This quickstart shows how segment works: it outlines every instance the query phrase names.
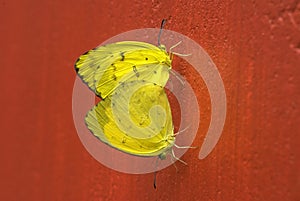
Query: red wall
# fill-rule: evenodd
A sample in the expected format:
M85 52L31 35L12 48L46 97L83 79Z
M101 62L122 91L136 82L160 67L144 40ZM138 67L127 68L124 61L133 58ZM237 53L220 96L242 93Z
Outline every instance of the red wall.
M0 58L1 106L1 171L0 200L150 200L205 200L294 201L300 200L299 154L300 150L300 118L299 113L300 87L300 3L292 0L280 1L197 1L193 0L183 1L177 0L155 1L105 1L89 0L65 1L1 1L0 5L1 39ZM159 172L157 176L158 189L153 189L153 174L139 175L130 175L114 171L104 166L91 157L79 140L72 120L72 89L76 74L72 66L79 55L114 35L133 29L149 27L158 27L162 18L170 18L165 28L185 34L200 44L209 54L216 64L223 79L227 95L228 110L225 128L218 144L211 154L203 160L198 159L199 150L190 150L181 158L189 163L187 167L177 162L178 172L171 166ZM208 93L202 80L194 80L192 84L198 96L202 116L200 130L193 145L201 145L210 121L210 109ZM176 58L173 67L190 80L195 76L185 63Z

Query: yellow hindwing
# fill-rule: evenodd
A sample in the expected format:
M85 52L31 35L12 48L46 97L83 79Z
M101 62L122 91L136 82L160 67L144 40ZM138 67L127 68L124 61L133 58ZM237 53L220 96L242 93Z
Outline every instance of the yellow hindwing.
M164 87L169 77L169 71L171 67L171 60L168 54L162 45L158 47L148 43L133 41L124 41L101 46L87 52L79 57L75 64L75 68L78 74L81 78L95 94L103 99L110 95L123 81L140 80L144 80Z

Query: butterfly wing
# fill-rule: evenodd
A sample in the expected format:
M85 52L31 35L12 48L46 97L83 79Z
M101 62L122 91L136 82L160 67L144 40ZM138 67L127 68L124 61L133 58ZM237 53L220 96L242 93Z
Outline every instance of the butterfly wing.
M129 154L141 156L157 156L164 152L168 149L173 146L175 139L173 135L173 128L172 117L169 103L165 92L163 88L157 85L152 84L144 84L140 87L136 87L136 90L128 97L120 95L119 92L128 92L133 90L134 86L127 86L128 82L122 89L116 91L113 96L110 96L98 103L86 116L86 123L90 131L103 142L117 149ZM133 85L139 86L132 82ZM125 103L128 102L128 107Z
M127 80L144 80L164 87L169 77L169 70L171 67L171 61L169 56L165 50L148 43L132 41L124 41L101 46L87 52L79 57L75 64L75 68L78 74L81 78L98 97L105 98L109 95L120 85L122 81ZM146 77L140 76L143 71L149 72Z

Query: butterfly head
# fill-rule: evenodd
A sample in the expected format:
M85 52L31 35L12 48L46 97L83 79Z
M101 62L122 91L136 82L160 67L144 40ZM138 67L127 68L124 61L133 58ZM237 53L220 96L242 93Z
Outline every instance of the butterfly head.
M164 152L159 155L159 157L161 160L165 160L166 159L167 151Z
M172 153L172 149L173 145L167 148L159 155L158 154L159 159L164 160L166 159L167 155L167 154L171 154Z
M174 147L175 141L175 136L173 135L167 135L163 141L165 141L166 145L165 149L164 150L159 156L160 159L162 160L166 159L167 154L169 154L172 150L173 145Z

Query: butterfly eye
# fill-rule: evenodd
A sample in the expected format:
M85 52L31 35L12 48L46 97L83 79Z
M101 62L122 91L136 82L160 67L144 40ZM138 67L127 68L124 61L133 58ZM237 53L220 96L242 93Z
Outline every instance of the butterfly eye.
M164 45L160 45L159 48L164 51L166 51L166 47Z

